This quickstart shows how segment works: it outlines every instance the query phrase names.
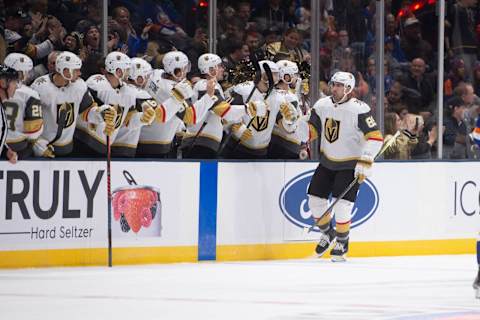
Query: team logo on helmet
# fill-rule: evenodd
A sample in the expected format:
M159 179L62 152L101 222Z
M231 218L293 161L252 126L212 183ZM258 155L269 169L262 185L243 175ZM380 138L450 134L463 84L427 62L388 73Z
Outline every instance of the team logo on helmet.
M327 118L325 122L325 126L324 134L327 141L331 143L332 143L339 139L340 122L331 118Z

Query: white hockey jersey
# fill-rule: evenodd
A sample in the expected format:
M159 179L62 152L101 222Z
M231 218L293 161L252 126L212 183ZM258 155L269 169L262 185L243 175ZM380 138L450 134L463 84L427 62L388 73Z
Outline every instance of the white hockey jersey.
M367 149L372 149L372 157L378 152L382 144L383 138L373 117L370 112L370 107L365 103L355 98L351 98L345 102L338 104L334 103L331 97L326 97L317 101L313 107L309 121L310 127L310 135L312 139L318 137L321 139L320 161L322 165L332 170L353 169L359 159Z
M114 142L120 128L124 122L130 109L135 108L136 100L136 90L130 85L124 83L117 88L113 88L107 78L103 75L97 74L88 78L86 82L90 93L98 106L107 105L113 106L116 110L117 114L115 121L115 129L110 138L112 142ZM98 153L102 154L106 154L106 136L104 132L105 127L105 123L94 124L88 121L88 116L89 110L85 110L77 123L77 130L74 136L80 140Z
M253 118L247 115L242 117L243 122L252 132L252 138L245 141L241 141L237 149L243 152L261 156L267 154L267 151L273 129L279 115L280 106L282 103L286 103L285 97L278 93L276 89L273 89L265 102L267 106L267 112L265 116L257 116ZM246 101L250 93L254 87L254 82L248 81L235 86L231 92L232 101L231 105L243 105ZM265 96L257 89L255 89L251 98L250 101L263 100ZM238 134L234 133L235 139L239 140L240 138Z
M135 157L137 146L142 128L144 124L141 123L139 119L143 112L142 104L147 100L149 105L153 107L158 105L157 104L154 99L144 90L131 85L135 92L136 100L136 110L133 114L131 110L131 116L126 119L125 123L121 126L115 139L112 145L112 153L114 156Z
M6 101L4 103L5 112L8 122L9 129L7 137L7 143L11 149L17 152L25 149L28 145L28 141L37 139L43 131L43 122L42 109L39 95L36 91L25 85L20 85L15 92L14 96Z
M142 155L158 155L162 156L166 154L170 151L175 134L183 121L187 125L196 125L199 121L213 105L216 101L216 98L205 95L199 100L192 104L185 102L182 103L172 96L172 90L176 82L163 77L161 70L155 70L147 83L147 91L157 102L158 108L162 108L164 116L162 121L155 121L149 126L144 126L141 131L137 152Z
M87 109L93 104L93 100L83 79L79 79L72 83L64 87L59 88L53 82L52 75L46 75L37 78L31 86L39 94L43 112L44 126L43 132L37 140L33 147L35 155L40 156L44 153L44 148L39 146L49 144L56 138L57 132L61 134L53 143L54 151L55 155L67 155L72 151L73 145L73 138L79 113ZM59 116L64 113L66 114L65 123L62 130L58 125Z
M216 83L215 92L217 99L215 103L199 122L193 125L188 125L182 143L183 147L188 149L194 145L191 144L200 145L209 148L217 152L220 146L220 142L222 141L224 124L231 123L239 123L242 117L247 114L245 106L241 105L231 105L225 98L223 90L220 84ZM206 94L207 83L207 79L201 79L194 85L194 94L192 97L192 101L194 104ZM202 130L199 134L199 130Z

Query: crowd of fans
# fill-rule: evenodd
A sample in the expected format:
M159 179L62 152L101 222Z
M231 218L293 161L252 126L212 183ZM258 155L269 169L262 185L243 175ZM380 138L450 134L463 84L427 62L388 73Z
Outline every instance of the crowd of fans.
M310 70L311 52L310 45L311 13L310 0L218 0L216 52L222 59L225 72L221 84L224 91L243 81L253 79L251 59L278 61L287 60L295 62L299 68L301 107L305 115L313 104L308 98L310 73L317 72L320 76L320 96L329 94L328 80L338 70L354 73L356 79L355 96L369 104L374 112L376 106L375 25L375 0L319 0L321 11L319 24L321 37L320 60L320 70ZM402 131L395 148L385 157L400 160L434 158L437 143L436 70L438 53L435 32L435 1L387 1L385 3L385 135L392 134L398 130ZM55 72L55 60L61 51L71 51L82 59L81 78L88 79L91 75L104 73L101 28L102 12L101 1L84 0L30 1L0 1L3 20L0 32L0 63L8 53L21 52L32 58L34 67L23 83L29 85L40 76ZM132 1L112 0L108 9L108 52L119 51L131 57L141 57L150 63L153 69L161 69L164 54L173 50L183 51L188 57L192 66L187 78L194 83L202 77L196 62L199 57L208 52L207 11L208 1L197 0L183 1L158 0ZM479 7L476 0L447 0L444 89L445 97L443 133L444 159L478 158L478 151L469 139L480 110L480 62L478 58L478 44L480 37L480 22ZM177 152L172 148L171 157L177 157Z

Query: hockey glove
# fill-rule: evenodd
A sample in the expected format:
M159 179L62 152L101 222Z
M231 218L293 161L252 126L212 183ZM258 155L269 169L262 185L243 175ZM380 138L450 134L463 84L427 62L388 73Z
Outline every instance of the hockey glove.
M155 117L155 110L150 106L149 106L143 110L143 113L140 119L140 122L145 125L149 125L154 121Z
M115 108L111 106L107 106L102 112L103 116L103 119L105 123L104 133L108 136L112 135L115 129L115 122L117 114L116 110Z
M282 103L280 106L280 112L282 116L286 121L293 122L295 117L296 111L295 113L295 108L292 104L288 103Z
M366 155L362 155L356 164L354 176L358 178L358 182L359 184L363 183L365 179L371 176L372 172L372 165L374 160L372 156Z
M232 125L232 132L234 132L237 136L241 137L238 139L243 142L248 140L252 138L254 136L253 135L252 131L243 124L240 123Z
M260 100L255 100L257 101L252 101L247 104L246 107L247 114L252 118L258 116L258 117L262 117L266 116L267 106L264 101Z
M178 101L182 103L185 100L193 96L194 92L190 82L187 80L182 80L175 85L172 90L172 94L175 98Z

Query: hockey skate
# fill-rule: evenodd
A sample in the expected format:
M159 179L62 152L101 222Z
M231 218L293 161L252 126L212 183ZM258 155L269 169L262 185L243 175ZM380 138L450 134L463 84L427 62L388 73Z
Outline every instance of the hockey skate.
M336 234L335 230L331 227L330 228L326 233L321 232L321 234L319 242L317 245L315 250L319 258L320 257L330 248L330 247L335 240L336 236Z
M475 291L475 297L478 299L480 299L480 268L477 275L477 276L474 281L473 286L473 287Z
M338 238L334 246L330 253L332 262L345 262L346 260L346 255L348 251L348 239L344 240L339 240Z

